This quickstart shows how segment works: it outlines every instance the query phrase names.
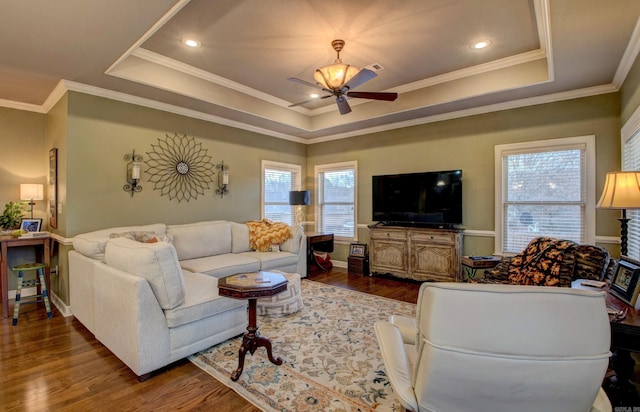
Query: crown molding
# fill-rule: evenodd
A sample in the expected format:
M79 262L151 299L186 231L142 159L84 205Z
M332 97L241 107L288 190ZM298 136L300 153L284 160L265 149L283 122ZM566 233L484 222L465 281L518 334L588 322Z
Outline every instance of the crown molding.
M640 52L640 19L638 19L635 27L615 74L612 82L619 87L621 87L637 57Z

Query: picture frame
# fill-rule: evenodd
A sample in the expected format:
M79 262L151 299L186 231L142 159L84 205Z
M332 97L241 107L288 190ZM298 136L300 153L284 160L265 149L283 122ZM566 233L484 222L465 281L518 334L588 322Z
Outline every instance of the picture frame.
M365 257L366 255L367 244L352 243L350 244L349 255L351 257Z
M610 288L610 293L614 295L629 305L634 306L637 300L638 296L640 272L640 262L634 260L625 256L621 256L616 270L612 278Z
M29 232L40 232L42 225L43 218L22 218L21 221L20 225L20 229Z

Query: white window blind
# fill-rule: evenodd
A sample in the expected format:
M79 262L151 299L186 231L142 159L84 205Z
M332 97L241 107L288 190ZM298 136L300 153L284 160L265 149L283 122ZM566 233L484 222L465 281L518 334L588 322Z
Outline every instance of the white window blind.
M337 164L315 166L318 185L317 208L317 227L321 233L333 233L336 239L356 240L356 205L357 161Z
M262 217L274 221L284 222L288 224L294 224L295 217L293 207L289 205L289 191L294 190L299 190L301 179L301 166L297 165L273 162L263 161L263 176Z
M573 240L582 244L592 237L587 236L588 221L593 214L588 212L589 207L593 208L593 201L588 201L589 186L587 152L587 144L581 142L558 145L559 138L546 146L543 142L535 142L529 147L523 144L498 146L496 152L500 165L496 171L498 175L496 193L500 193L498 201L500 210L496 212L496 221L500 230L496 239L498 253L517 253L524 249L531 239L542 236Z
M640 259L640 210L634 209L629 209L625 212L627 213L627 218L631 219L628 223L627 257L628 256L635 259ZM624 142L623 149L623 170L628 171L635 171L640 170L640 130L638 130L628 139Z

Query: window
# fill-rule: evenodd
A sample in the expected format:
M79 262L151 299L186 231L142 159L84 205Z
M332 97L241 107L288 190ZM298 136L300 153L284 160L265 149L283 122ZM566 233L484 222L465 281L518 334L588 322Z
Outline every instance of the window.
M496 174L496 253L519 253L534 237L547 236L571 240L581 243L593 243L595 239L595 136L584 136L495 146Z
M317 230L324 233L333 233L337 240L357 240L356 224L357 220L355 199L357 198L356 188L357 178L357 161L322 165L316 166L315 171L318 192L317 199Z
M635 171L640 170L640 128L631 132L631 136L623 141L623 165L622 170L627 171ZM640 259L640 210L636 209L626 209L627 218L631 220L628 222L627 243L627 256L636 259Z
M262 217L274 221L284 222L291 225L294 224L294 214L293 207L289 205L289 191L294 190L299 190L301 183L301 165L281 163L268 161L262 161Z

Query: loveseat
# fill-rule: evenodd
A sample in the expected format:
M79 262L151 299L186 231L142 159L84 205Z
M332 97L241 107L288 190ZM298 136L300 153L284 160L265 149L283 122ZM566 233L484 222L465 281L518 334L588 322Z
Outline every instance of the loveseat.
M144 226L111 228L78 235L73 238L74 250L69 252L70 305L72 314L103 344L129 367L143 381L151 372L182 358L243 333L247 325L246 302L219 296L217 284L219 278L239 273L263 270L277 270L297 273L306 277L306 241L301 227L291 226L291 238L274 248L274 252L261 252L250 249L248 224L225 221L209 221L180 225L153 224Z

